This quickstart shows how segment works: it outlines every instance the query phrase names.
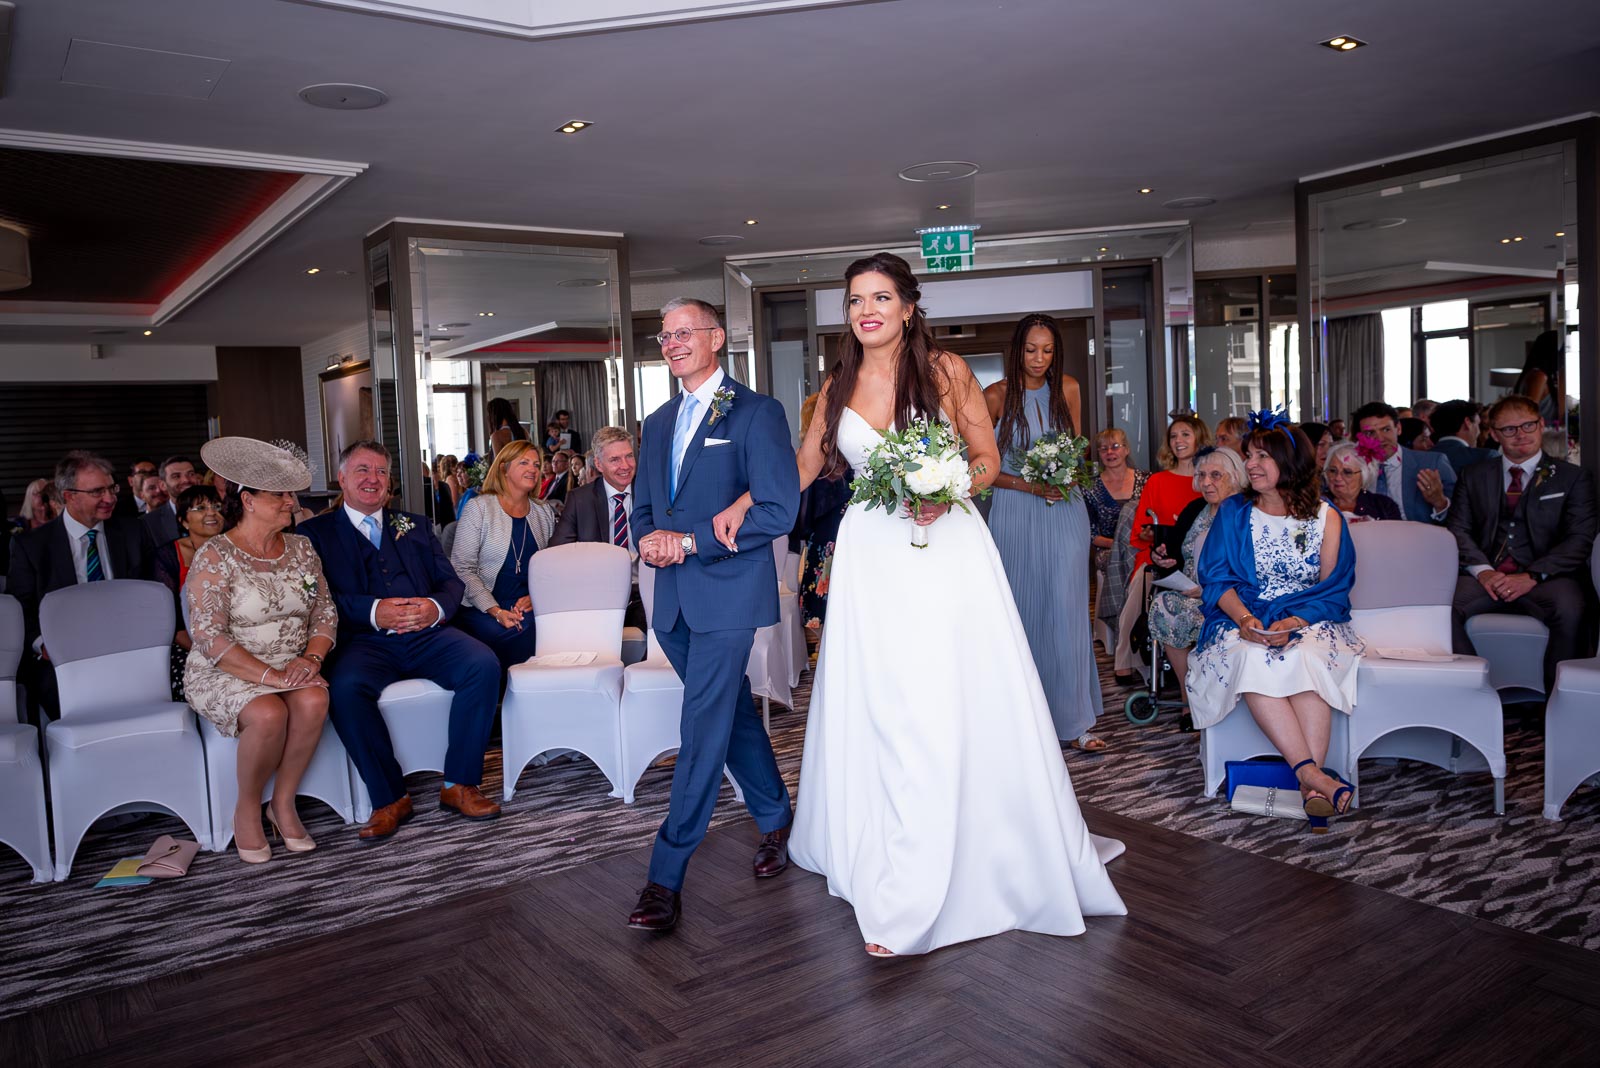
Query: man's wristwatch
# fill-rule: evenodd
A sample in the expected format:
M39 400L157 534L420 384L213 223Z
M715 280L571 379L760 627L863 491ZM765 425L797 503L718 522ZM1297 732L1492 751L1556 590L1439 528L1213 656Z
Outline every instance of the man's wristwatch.
M695 555L695 539L693 533L686 533L681 536L681 544L683 552L686 556Z

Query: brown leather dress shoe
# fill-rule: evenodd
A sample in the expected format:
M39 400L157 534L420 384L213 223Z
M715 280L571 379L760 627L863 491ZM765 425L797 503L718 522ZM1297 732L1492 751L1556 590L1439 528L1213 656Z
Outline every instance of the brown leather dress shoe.
M763 836L755 853L753 867L754 875L759 878L766 878L778 875L788 867L789 861L787 844L790 834L791 826L786 826Z
M671 891L660 884L650 883L642 891L635 909L629 916L628 923L629 928L651 931L667 931L675 926L681 916L681 898L679 893Z
M440 804L442 808L453 810L466 819L477 821L484 821L498 818L501 814L501 806L485 797L477 786L459 784L442 789L440 797Z
M403 795L399 800L374 811L371 818L358 832L358 839L365 842L379 841L394 835L400 826L412 818L414 811L409 795Z

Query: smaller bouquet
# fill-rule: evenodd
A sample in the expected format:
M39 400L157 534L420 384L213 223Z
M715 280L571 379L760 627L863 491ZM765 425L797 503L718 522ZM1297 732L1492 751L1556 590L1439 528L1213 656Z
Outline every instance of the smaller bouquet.
M918 419L902 430L886 432L868 457L864 470L851 482L851 503L865 503L869 510L878 506L893 514L904 504L914 511L925 505L955 505L970 513L966 500L971 494L971 471L963 455L964 442L947 423ZM911 546L925 549L928 543L927 527L913 526Z
M461 466L464 471L464 489L480 489L489 470L490 462L489 458L480 458L476 452L468 452L461 462Z
M1013 453L1013 461L1021 478L1032 483L1041 483L1059 489L1065 500L1087 491L1096 473L1095 465L1088 460L1088 439L1063 433L1041 435L1027 450ZM1047 499L1047 506L1053 506L1056 501Z

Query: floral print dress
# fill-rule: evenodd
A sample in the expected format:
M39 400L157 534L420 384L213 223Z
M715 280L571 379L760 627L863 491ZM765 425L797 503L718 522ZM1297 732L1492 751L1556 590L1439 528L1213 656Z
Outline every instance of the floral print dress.
M1241 694L1256 693L1274 697L1287 697L1310 690L1334 708L1347 713L1355 706L1357 667L1366 647L1350 623L1316 621L1301 630L1286 644L1278 648L1242 641L1238 628L1229 622L1191 660L1186 682L1195 728L1204 729L1222 720L1236 705ZM1330 504L1322 501L1315 519L1305 520L1269 515L1257 508L1249 509L1250 531L1262 601L1267 601L1312 587L1320 580L1322 539Z
M215 665L235 644L277 670L302 653L313 637L336 638L337 615L318 556L307 537L285 533L283 553L275 559L260 559L239 548L224 534L211 538L194 556L184 588L189 608L189 630L193 643L185 668L184 687L189 704L227 737L237 737L239 712L254 698L284 691L233 676Z

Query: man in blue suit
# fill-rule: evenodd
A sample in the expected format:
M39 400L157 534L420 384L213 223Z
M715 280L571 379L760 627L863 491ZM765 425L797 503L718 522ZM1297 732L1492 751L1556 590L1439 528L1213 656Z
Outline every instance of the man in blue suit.
M341 453L338 476L344 503L338 510L312 518L297 528L316 548L339 613L338 641L329 663L330 719L368 790L375 812L358 837L368 842L389 838L414 812L377 700L384 687L402 679L423 678L453 692L441 806L472 820L496 819L501 809L478 790L499 692L499 661L487 646L447 624L461 603L464 589L425 516L386 509L390 487L390 456L384 444L360 440Z
M657 569L651 626L684 686L680 745L674 771L669 812L658 833L649 870L649 881L628 921L632 928L661 931L675 927L681 912L680 895L689 858L706 833L725 764L739 783L762 838L753 861L756 877L776 876L787 867L791 804L745 673L756 629L779 621L779 609L772 540L792 530L799 499L797 467L782 406L725 376L715 355L727 339L713 307L699 300L676 299L663 306L662 352L683 391L645 419L631 522L642 561ZM712 519L748 491L753 502L740 530L741 550L729 550L713 535Z
M1459 478L1471 464L1498 457L1496 451L1476 446L1481 424L1478 405L1469 400L1452 400L1439 405L1433 412L1430 421L1434 443L1432 451L1446 458Z
M1400 446L1398 439L1400 417L1395 408L1381 402L1373 402L1362 406L1351 416L1360 432L1374 436L1383 448L1386 458L1380 467L1376 492L1389 497L1399 506L1404 519L1442 524L1446 519L1457 476L1448 459L1434 452L1413 450Z

